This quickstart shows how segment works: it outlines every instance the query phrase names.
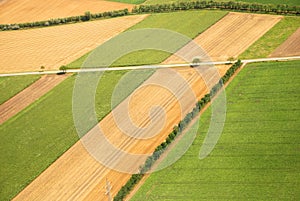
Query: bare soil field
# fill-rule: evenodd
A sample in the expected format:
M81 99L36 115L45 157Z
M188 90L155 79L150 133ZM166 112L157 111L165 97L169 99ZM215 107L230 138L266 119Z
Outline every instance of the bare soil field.
M74 16L83 15L86 11L90 11L92 13L96 13L115 10L119 10L127 8L130 10L133 8L133 5L129 4L120 3L101 0L62 0L47 1L31 0L5 0L0 3L0 24L8 24L30 22L46 20L56 18Z
M4 123L7 120L12 117L38 99L45 94L50 90L61 82L69 76L66 74L64 75L45 75L28 87L13 97L2 104L0 106L0 124Z
M41 66L45 66L45 70L57 70L61 65L65 65L71 62L95 48L99 45L135 24L143 20L148 15L137 15L133 16L128 16L117 18L67 25L36 29L28 30L14 31L0 32L0 73L5 73L31 71L39 71Z
M177 68L173 70L162 69L157 71L141 86L128 98L117 107L98 124L111 144L130 153L151 153L165 139L172 129L194 106L196 99L199 99L210 90L205 84L203 80L195 69L191 68ZM103 200L107 199L105 192L105 180L108 179L112 184L112 196L116 195L118 191L126 182L130 175L112 170L96 162L87 152L84 148L79 141L35 180L24 189L14 200ZM222 20L221 28L215 25L197 38L204 44L209 55L214 59L226 59L230 56L236 56L241 53L251 44L270 28L279 21L281 17L275 16L271 16L231 13ZM134 161L130 161L125 158L117 160L118 155L113 154L107 157L103 151L98 153L110 164L116 161L115 165L120 167L132 169L137 169L145 158L142 157ZM82 139L94 148L99 147L94 128ZM159 112L155 110L151 113L151 119L149 112L153 105L158 105L164 110L165 114L164 119ZM215 81L219 80L214 73L206 70L205 76ZM142 130L131 128L131 122L126 117L127 113L130 117L131 121L137 126L146 129ZM229 66L220 66L218 70L221 76L224 74ZM118 123L115 122L118 111L125 116L118 119ZM149 130L156 131L154 136L149 136ZM160 87L162 83L166 84L170 87ZM144 137L149 139L137 139L137 137ZM167 61L174 61L171 56ZM176 74L184 80L176 78ZM132 138L125 133L133 135ZM104 151L106 147L100 146ZM249 45L243 45L244 41ZM128 112L124 115L124 109ZM246 26L249 22L250 26ZM253 33L248 35L248 32ZM163 118L165 121L161 122Z
M181 118L193 108L196 100L190 97L194 96L198 99L208 92L202 79L194 68L182 68L174 70L167 70L163 69L159 70L140 87L128 98L115 109L122 112L124 107L129 103L129 113L132 121L137 125L141 127L149 127L150 130L137 131L134 137L150 137L152 138L140 140L126 135L122 129L122 125L128 125L129 121L125 118L117 125L113 115L118 115L115 113L111 113L102 120L98 125L103 131L107 139L115 146L130 153L149 154L164 140L172 129L174 125L178 123ZM81 142L79 141L18 195L14 200L92 200L103 200L107 199L105 192L105 180L108 179L112 185L112 195L114 196L118 191L126 182L130 176L129 174L117 172L106 167L97 162L85 149ZM153 105L158 105L163 108L166 113L165 122L161 130L158 123L151 124L148 112ZM130 161L125 158L117 162L117 166L124 166L124 168L137 169L145 158L141 157L134 161ZM170 90L171 89L161 87L156 84L162 81L173 83L172 87L176 93L181 96L178 100ZM95 143L94 128L83 138L90 140L92 146L96 147L100 145ZM159 129L154 137L148 136L148 131ZM151 120L157 121L161 121L156 112ZM225 70L230 66L220 67L220 73L224 74ZM115 156L109 156L103 155L102 157L112 161ZM174 78L175 73L184 80ZM207 77L213 74L207 71ZM182 86L183 82L186 85ZM203 86L201 90L200 86Z
M237 58L239 54L243 52L252 44L263 35L278 22L282 19L282 16L264 15L253 14L243 13L230 13L215 24L202 34L195 38L195 42L208 53L212 60L219 60L223 61L231 57ZM174 55L166 60L164 63L181 63L184 61ZM190 51L192 55L194 51L191 51L190 44L188 45L178 51L183 52Z
M294 33L283 43L271 54L270 53L269 57L275 57L292 56L296 56L300 55L300 29L299 27L295 33Z

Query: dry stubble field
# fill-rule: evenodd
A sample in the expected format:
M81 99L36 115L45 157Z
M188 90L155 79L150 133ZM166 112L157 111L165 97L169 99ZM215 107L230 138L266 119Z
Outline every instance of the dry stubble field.
M262 15L255 14L237 13L229 13L228 15L219 21L202 34L195 38L195 42L208 53L212 60L219 61L224 61L231 57L237 58L239 54L243 52L252 44L263 35L278 22L282 19L282 16ZM174 56L168 58L164 63L183 63L183 60L182 60L174 55ZM189 51L193 55L193 51L188 44L188 45L181 49L180 52L185 52Z
M115 10L119 10L127 8L130 10L133 8L133 5L129 4L99 0L62 0L43 1L35 0L4 0L0 2L0 24L8 24L30 22L46 20L56 18L74 16L83 15L87 11L94 13L96 13Z
M32 71L39 71L41 66L45 66L45 70L57 70L61 65L65 65L73 61L96 47L106 41L146 18L148 15L135 15L116 18L68 25L29 30L11 31L0 32L0 73L6 73Z

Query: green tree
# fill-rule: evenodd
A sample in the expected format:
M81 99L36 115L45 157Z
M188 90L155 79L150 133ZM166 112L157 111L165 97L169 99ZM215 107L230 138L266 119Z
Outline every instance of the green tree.
M67 68L67 67L63 65L58 69L61 70L64 74L66 72Z

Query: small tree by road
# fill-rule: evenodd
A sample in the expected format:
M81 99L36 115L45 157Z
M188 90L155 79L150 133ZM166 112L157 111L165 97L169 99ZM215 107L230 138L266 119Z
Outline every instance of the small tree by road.
M194 58L192 62L192 63L191 67L195 67L199 66L200 62L201 62L200 58Z
M66 73L67 67L63 65L64 66L62 66L58 69L60 70L64 73Z

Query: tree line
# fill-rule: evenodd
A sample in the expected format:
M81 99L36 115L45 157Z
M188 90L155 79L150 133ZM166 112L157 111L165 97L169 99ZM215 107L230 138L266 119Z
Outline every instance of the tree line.
M152 155L148 157L143 165L141 166L138 174L133 174L126 184L122 187L114 198L114 201L123 201L125 197L129 194L134 187L143 177L145 173L149 171L154 164L160 157L171 143L178 137L194 118L198 116L200 112L212 99L220 90L223 86L229 79L242 65L241 60L236 61L227 71L224 76L221 77L219 81L210 91L211 92L207 94L199 101L198 101L192 111L186 115L184 119L180 121L177 125L175 125L172 131L165 140L158 146L157 146Z
M202 1L201 1L195 1L191 2L183 2L168 4L145 5L135 6L131 13L154 13L169 12L185 10L209 9L215 9L235 11L249 12L260 13L272 14L293 15L300 15L300 6L291 6L284 4L277 5L271 4L250 3L244 2L235 2L231 1L227 2Z
M57 25L74 23L88 21L99 19L111 18L115 17L124 16L130 14L130 13L127 9L122 10L112 11L100 13L95 13L93 14L88 11L83 14L85 15L74 16L62 18L53 19L42 21L30 22L26 23L10 24L0 24L0 30L4 31L9 30L15 30L32 28L41 27L45 27Z
M234 11L245 12L262 13L269 14L292 15L300 15L300 6L291 6L284 4L277 5L271 4L250 3L242 2L225 2L203 1L193 1L191 2L183 2L167 4L145 5L140 5L133 8L133 10L129 13L128 9L98 13L93 14L88 11L83 14L85 15L74 16L70 17L53 19L42 21L24 23L12 24L0 24L0 30L4 31L9 30L15 30L51 26L63 24L74 23L100 19L110 18L128 15L132 14L153 13L172 12L177 11L188 10L211 9L216 9Z

